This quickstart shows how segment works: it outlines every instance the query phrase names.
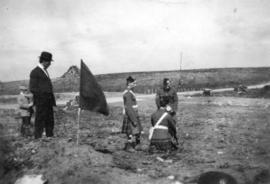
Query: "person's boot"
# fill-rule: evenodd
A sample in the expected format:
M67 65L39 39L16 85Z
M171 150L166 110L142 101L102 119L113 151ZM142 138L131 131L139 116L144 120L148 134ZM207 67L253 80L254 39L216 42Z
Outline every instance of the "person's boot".
M143 148L141 144L138 144L133 148L137 151L142 151L143 149Z
M141 143L140 138L136 138L136 145L137 145Z
M128 152L135 152L135 150L132 145L132 143L128 142L125 144L124 150Z
M135 150L141 150L141 144L139 143L141 143L139 135L138 137L137 135L134 143L133 141L134 146L133 146Z

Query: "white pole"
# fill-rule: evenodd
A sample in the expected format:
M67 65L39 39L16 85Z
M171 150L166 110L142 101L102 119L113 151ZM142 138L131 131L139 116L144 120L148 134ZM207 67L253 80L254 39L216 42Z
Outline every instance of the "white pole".
M176 89L179 89L181 84L182 84L181 77L182 61L182 56L183 54L181 50L180 55L180 64L179 73L179 77L178 88Z
M180 72L182 68L182 56L183 54L181 50L180 55Z
M80 127L80 120L81 108L78 108L78 120L77 124L78 122L77 127L78 125L77 130L77 145L79 145L79 141Z

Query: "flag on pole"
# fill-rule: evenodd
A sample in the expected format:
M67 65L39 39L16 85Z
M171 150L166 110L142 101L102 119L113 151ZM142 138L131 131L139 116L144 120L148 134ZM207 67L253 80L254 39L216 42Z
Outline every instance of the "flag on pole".
M95 78L89 69L81 59L81 63L80 82L79 107L83 110L87 110L91 111L98 112L107 116L109 113L108 107L105 96L102 90L100 85L97 82Z

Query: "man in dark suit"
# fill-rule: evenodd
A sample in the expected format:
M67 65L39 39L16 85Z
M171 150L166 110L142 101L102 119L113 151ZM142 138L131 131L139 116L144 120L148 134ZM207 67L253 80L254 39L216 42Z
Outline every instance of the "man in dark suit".
M52 54L46 51L42 52L39 58L39 62L38 66L31 71L30 76L30 82L29 86L30 90L33 94L34 105L36 109L35 126L35 138L37 139L42 137L43 130L45 127L46 136L49 137L53 137L54 120L53 111L55 106L56 108L56 103L55 98L53 92L53 88L47 69L51 64L52 60Z

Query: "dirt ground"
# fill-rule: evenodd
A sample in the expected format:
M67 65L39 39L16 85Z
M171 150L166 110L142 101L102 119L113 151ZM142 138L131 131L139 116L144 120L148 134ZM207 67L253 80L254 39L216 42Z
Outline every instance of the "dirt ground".
M55 138L51 140L43 139L39 141L23 138L18 134L19 128L19 121L16 117L15 110L0 109L0 122L3 130L1 134L8 142L10 149L5 155L4 166L0 183L7 184L15 182L17 178L26 174L43 174L48 180L50 184L105 184L109 183L114 184L128 183L132 184L139 183L149 184L154 183L176 183L195 183L200 174L207 171L223 171L235 177L240 184L270 183L270 100L260 99L221 97L181 97L177 114L177 127L180 143L179 150L170 154L149 154L147 150L149 142L147 140L151 114L156 108L152 97L139 101L139 111L145 134L142 135L141 149L133 153L123 151L126 136L119 132L122 124L122 106L120 102L110 104L110 113L108 117L86 111L81 113L79 145L76 145L77 123L77 110L59 110L55 115Z

